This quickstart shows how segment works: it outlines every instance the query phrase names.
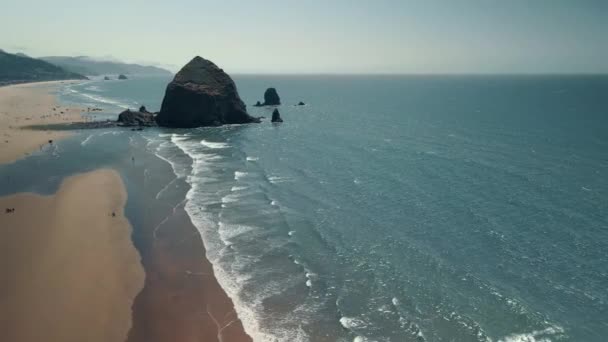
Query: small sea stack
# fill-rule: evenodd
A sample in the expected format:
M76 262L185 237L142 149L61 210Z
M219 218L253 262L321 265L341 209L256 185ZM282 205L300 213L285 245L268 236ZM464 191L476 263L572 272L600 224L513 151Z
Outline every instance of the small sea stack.
M118 77L119 80L126 80L128 79L127 76L123 75L125 74L120 74Z
M275 88L269 88L265 91L264 96L264 106L276 106L281 104L280 98Z
M117 125L125 127L138 126L145 126L149 127L152 126L156 126L155 115L149 112L142 106L144 108L140 108L140 111L132 111L128 109L119 114L117 122Z
M156 117L156 121L159 126L178 128L192 128L206 126L218 126L226 124L239 124L259 122L259 119L250 116L246 111L246 107L239 95L235 84L230 76L212 62L201 57L197 56L181 69L167 87L160 111Z
M271 122L276 123L283 122L283 121L278 110L278 109L275 108L272 114Z
M305 103L301 101L296 105L299 106L305 106Z
M104 79L104 81L107 81L111 79L107 76L105 76Z

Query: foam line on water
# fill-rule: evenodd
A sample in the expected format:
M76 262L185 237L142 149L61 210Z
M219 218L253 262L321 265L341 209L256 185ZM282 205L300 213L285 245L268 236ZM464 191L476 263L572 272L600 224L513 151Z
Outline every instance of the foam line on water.
M68 89L68 90L77 95L94 101L100 103L112 105L118 107L125 109L129 109L129 104L116 100L115 100L98 95L90 94L75 90L71 88ZM137 105L138 104L134 102L131 104L133 104Z
M199 143L202 145L210 149L222 149L230 147L231 146L226 143L218 142L212 142L204 140L203 140Z

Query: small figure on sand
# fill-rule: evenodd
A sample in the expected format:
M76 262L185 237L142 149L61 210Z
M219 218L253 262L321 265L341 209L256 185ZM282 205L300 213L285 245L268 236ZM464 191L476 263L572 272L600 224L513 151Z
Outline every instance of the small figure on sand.
M51 139L52 140L48 140L49 145L50 144L53 144L53 140Z
M112 217L115 217L116 216L115 212L112 212Z
M5 211L5 213L14 213L15 209L16 208L6 208Z

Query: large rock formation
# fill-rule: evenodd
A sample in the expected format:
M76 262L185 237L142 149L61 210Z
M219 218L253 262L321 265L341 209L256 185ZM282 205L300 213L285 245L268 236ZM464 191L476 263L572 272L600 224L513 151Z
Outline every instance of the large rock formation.
M147 111L143 105L140 111L132 111L128 109L119 114L117 122L118 126L156 126L155 115Z
M278 94L275 88L269 88L265 91L264 96L264 106L272 106L279 105L281 104L279 95Z
M156 118L158 125L168 127L188 128L206 126L216 126L226 124L235 124L259 122L259 120L249 115L243 102L239 96L234 82L226 73L212 62L198 56L192 60L177 73L174 79L167 87L160 111Z
M280 114L278 110L278 109L275 108L272 114L271 122L275 123L276 122L283 122L282 117L281 119Z

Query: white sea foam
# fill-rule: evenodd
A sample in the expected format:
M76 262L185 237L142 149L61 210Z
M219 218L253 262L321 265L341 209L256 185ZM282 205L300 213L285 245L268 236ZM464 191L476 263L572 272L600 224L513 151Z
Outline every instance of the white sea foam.
M87 145L90 140L94 135L92 134L90 135L85 139L81 142L81 146L83 146Z
M122 131L108 131L98 134L92 134L90 135L85 139L81 142L81 146L85 146L89 144L92 138L93 139L95 137L99 137L104 136L110 134L115 135L119 135L123 133Z
M260 159L257 157L247 157L246 160L249 161L257 161Z
M271 207L272 206L277 206L277 202L273 200L270 202Z
M268 179L272 184L276 184L285 182L290 181L290 178L278 176L269 176Z
M239 197L231 194L229 195L223 196L221 199L221 203L225 204L229 203L233 203L238 201Z
M373 341L365 337L361 336L356 336L353 340L353 342L373 342Z
M241 225L231 225L225 224L222 222L218 222L218 231L220 238L225 245L230 245L232 240L237 237L245 234L254 230L255 228L251 226Z
M110 99L102 96L85 93L70 89L72 92L78 95L94 101L100 103L112 105L118 107L125 109L128 109L130 106L130 104L116 100ZM134 101L131 105L136 104Z
M312 287L312 278L314 275L313 273L307 272L305 274L306 279L307 277L306 286L310 288Z
M249 173L240 171L235 171L234 174L234 179L237 180L241 179L247 175Z
M353 329L362 328L366 327L366 323L362 320L357 318L344 316L340 318L340 322L343 327L347 329Z
M244 186L234 186L231 188L231 192L236 192L248 189L250 187Z
M172 181L167 184L157 193L155 197L157 200L161 198L165 191L167 191L171 185L175 183L175 181L181 178L177 177L172 180Z
M296 231L289 231L288 234L289 236L293 236L294 235Z
M204 140L203 140L199 143L202 145L208 148L213 149L222 149L230 147L227 143L217 142L212 142Z
M552 326L542 330L538 330L527 333L515 334L510 335L498 340L498 342L550 342L552 341L551 337L559 337L563 335L564 331L563 327L557 326Z
M92 85L93 86L86 87L83 89L96 92L100 92L102 91L98 86Z

